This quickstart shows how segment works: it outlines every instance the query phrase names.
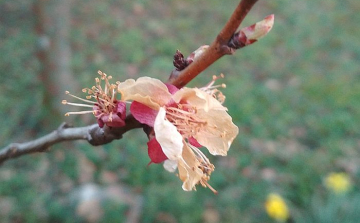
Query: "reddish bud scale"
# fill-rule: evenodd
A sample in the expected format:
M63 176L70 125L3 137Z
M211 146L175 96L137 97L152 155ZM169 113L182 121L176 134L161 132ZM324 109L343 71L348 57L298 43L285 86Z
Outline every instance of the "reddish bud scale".
M188 65L187 61L185 60L183 54L178 50L177 50L174 56L173 65L175 66L176 70L180 71L186 68Z

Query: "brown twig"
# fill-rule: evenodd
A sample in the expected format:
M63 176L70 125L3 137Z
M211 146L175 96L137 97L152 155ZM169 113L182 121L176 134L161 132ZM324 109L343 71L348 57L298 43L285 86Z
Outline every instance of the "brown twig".
M139 128L143 126L138 122L130 115L126 119L126 126L119 128L110 128L106 126L104 128L100 128L97 123L89 126L72 128L68 126L68 124L64 123L59 126L58 129L44 136L34 140L28 142L22 143L12 143L1 150L0 151L0 164L7 160L21 156L27 154L35 153L40 152L44 152L48 151L49 147L57 143L66 141L79 140L86 140L92 145L96 146L105 144L110 142L116 139L121 139L123 134L132 129Z
M233 49L228 46L229 41L245 17L252 7L258 0L242 0L237 7L228 21L218 35L214 41L206 51L202 55L183 70L179 72L179 71L174 70L168 82L180 88L183 87L218 59L227 54L231 54L234 52Z
M61 125L58 129L40 138L24 143L13 143L0 150L0 164L7 160L27 154L47 151L49 147L59 142L77 140L87 140L92 146L101 145L109 143L116 139L121 139L123 134L132 129L143 127L138 121L134 119L132 115L126 117L126 126L119 128L110 128L106 126L102 128L95 124L83 127L71 128L65 123ZM229 20L208 49L198 58L183 70L173 72L168 82L180 88L184 86L213 63L224 55L233 53L233 49L228 46L229 41L247 14L248 12L257 1L258 0L242 0L237 7Z

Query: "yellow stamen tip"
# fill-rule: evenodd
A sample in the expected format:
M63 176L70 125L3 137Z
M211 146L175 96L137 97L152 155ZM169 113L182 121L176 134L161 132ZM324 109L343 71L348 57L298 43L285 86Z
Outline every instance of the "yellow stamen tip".
M69 91L65 91L65 94L69 94L70 92Z
M70 116L70 114L66 113L65 116Z
M62 104L67 104L67 101L66 100L62 100Z

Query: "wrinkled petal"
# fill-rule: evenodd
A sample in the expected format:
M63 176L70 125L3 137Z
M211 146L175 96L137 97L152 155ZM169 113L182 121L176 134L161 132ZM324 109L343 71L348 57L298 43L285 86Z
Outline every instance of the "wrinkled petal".
M176 127L165 118L166 114L166 113L165 109L161 107L155 120L154 126L155 136L157 140L161 146L164 153L170 160L177 160L181 157L183 145L182 138L181 134L178 132Z
M185 102L197 108L198 109L203 109L208 112L210 109L221 110L227 111L227 108L223 106L220 102L204 91L201 90L197 88L182 88L173 95L173 100L177 103L181 102Z
M167 158L165 154L164 154L160 145L157 141L156 138L153 138L147 143L148 147L148 154L150 158L153 163L160 163L166 160L167 160Z
M178 164L177 166L177 161L173 160L168 160L168 159L164 162L163 166L167 171L171 172L175 172L176 168L177 170Z
M212 155L219 155L226 156L231 144L237 135L238 133L238 127L232 123L232 118L225 111L217 110L211 110L209 113L204 110L198 110L197 114L205 120L207 121L206 128L202 128L194 137L199 143L207 148Z
M183 190L188 191L195 189L195 185L198 184L201 179L203 175L203 172L198 168L199 164L199 162L196 158L194 152L185 144L184 143L183 154L182 152L183 159L179 160L178 166L179 172L179 177L183 184L182 186Z
M164 105L171 99L171 95L166 85L159 80L153 78L147 77L141 77L136 80L129 79L123 82L118 85L118 92L122 94L121 100L125 101L132 100L137 101L153 109L157 110Z
M153 127L155 119L158 113L158 111L151 108L138 102L134 101L131 105L130 107L130 111L136 120L143 124L149 125L149 126Z

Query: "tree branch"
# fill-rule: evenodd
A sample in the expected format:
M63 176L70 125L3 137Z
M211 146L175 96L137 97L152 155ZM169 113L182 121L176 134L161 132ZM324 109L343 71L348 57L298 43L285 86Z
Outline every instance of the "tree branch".
M123 134L130 130L142 127L146 127L139 123L132 115L128 115L126 119L125 118L126 126L119 128L112 128L105 125L102 129L96 124L83 127L71 128L65 122L56 130L40 138L24 143L12 143L0 151L0 164L9 159L15 158L27 154L47 151L49 147L59 142L77 140L85 140L94 146L106 144L116 139L121 139ZM184 86L218 59L227 54L232 54L235 50L229 46L229 42L239 26L251 8L258 0L242 0L239 4L230 18L208 49L198 58L182 71L173 71L168 82L180 88Z
M214 41L210 46L201 56L180 72L174 69L170 77L169 82L179 88L183 87L213 63L219 59L223 56L227 54L232 54L235 50L227 45L245 17L252 7L258 0L242 0L237 7L228 21L218 35Z
M123 134L130 130L142 127L142 125L133 118L131 114L125 119L126 126L119 128L112 128L105 126L101 128L96 124L91 125L83 127L71 128L67 123L62 123L58 128L58 129L44 136L34 140L28 142L22 143L12 143L6 147L0 150L0 164L9 159L15 158L23 155L28 154L40 152L46 152L50 146L60 142L76 140L86 140L92 145L96 146L106 144L116 139L121 139Z

